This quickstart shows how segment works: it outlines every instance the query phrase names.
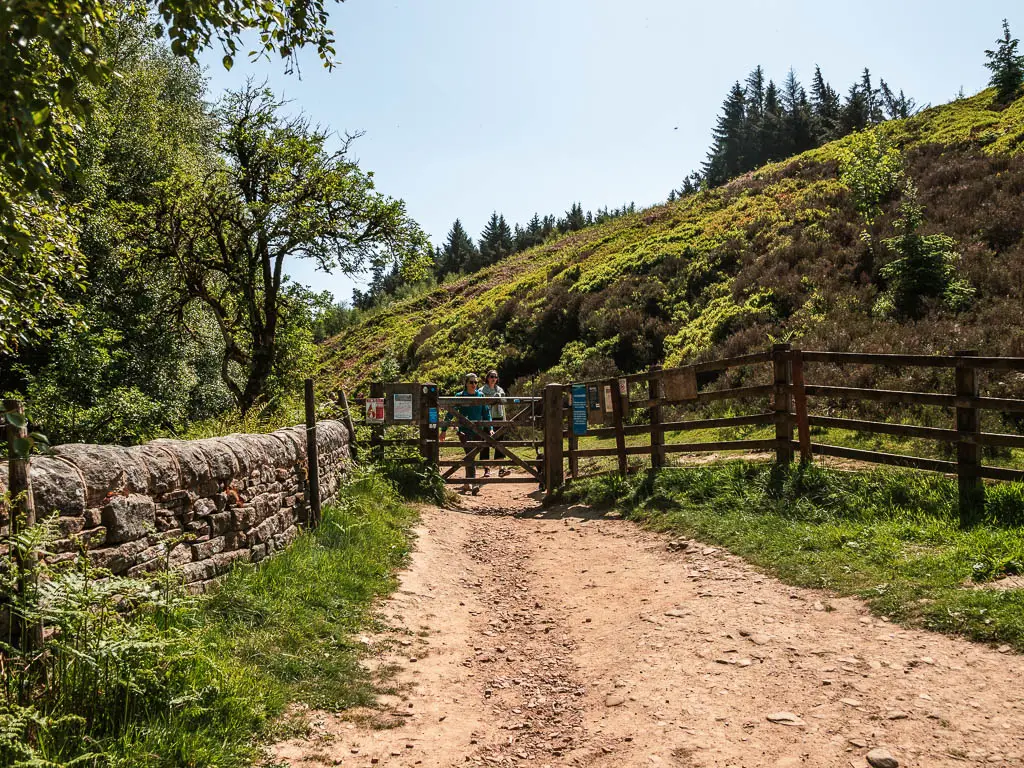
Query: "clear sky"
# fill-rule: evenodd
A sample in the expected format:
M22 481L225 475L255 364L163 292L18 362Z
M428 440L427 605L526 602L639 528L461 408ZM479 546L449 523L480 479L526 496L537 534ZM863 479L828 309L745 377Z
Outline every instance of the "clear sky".
M576 200L587 210L635 201L639 207L662 201L703 160L720 106L731 84L759 64L779 84L791 65L807 89L816 63L834 88L843 94L864 67L922 103L940 104L952 99L961 87L969 94L986 86L983 49L992 48L1005 16L1015 34L1024 37L1024 12L1011 0L891 0L825 1L721 0L712 3L677 0L350 0L332 7L331 24L337 36L338 68L324 72L312 50L301 56L301 76L284 74L282 64L239 61L226 73L215 50L206 59L213 96L253 75L292 101L289 107L336 131L365 131L353 150L364 169L374 171L379 191L406 200L410 213L438 245L457 216L475 236L495 209L511 222L526 222L534 212L562 214ZM287 268L295 279L349 301L353 282L348 276L315 274L310 264L298 261Z

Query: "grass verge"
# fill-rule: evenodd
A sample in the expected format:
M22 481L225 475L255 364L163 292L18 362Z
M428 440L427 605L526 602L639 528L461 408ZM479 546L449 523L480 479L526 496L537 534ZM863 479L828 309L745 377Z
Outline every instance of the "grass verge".
M1006 643L1024 652L1024 591L974 588L1003 576L1024 573L1024 484L1001 484L988 487L985 522L964 531L958 525L956 481L932 474L903 471L842 472L811 465L787 468L767 463L732 461L696 467L674 469L626 478L609 474L576 482L565 493L566 499L598 505L614 505L633 519L659 530L689 535L722 545L791 584L863 597L874 611L906 624L966 635L977 640Z
M143 768L240 768L260 759L259 741L278 735L286 707L293 702L334 710L372 702L374 687L359 663L361 649L352 636L372 622L371 602L394 587L394 571L405 559L415 513L401 502L392 484L377 473L365 473L345 485L337 501L325 508L321 528L301 535L288 549L260 565L235 568L217 592L200 598L185 597L163 583L110 578L98 581L85 560L45 575L39 593L29 598L44 611L48 635L40 655L27 659L8 644L0 645L0 764L14 766L99 766Z

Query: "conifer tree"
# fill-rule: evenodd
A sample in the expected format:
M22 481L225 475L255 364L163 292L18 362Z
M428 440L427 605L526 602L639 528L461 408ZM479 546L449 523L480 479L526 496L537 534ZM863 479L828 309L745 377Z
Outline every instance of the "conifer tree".
M817 143L825 143L838 135L840 117L840 96L824 79L819 66L816 66L811 91L811 105L813 128L814 135Z
M570 209L566 213L565 218L559 222L559 229L563 232L568 232L577 231L585 227L587 223L585 214L580 203L573 203Z
M490 219L482 232L479 244L479 264L474 270L494 263L510 255L513 251L513 234L503 215L493 212Z
M902 90L896 96L885 81L881 78L879 88L881 101L884 113L884 119L903 119L915 114L918 110L915 100L906 96Z
M997 89L996 101L1001 104L1008 104L1016 98L1024 81L1024 56L1017 54L1019 40L1011 36L1008 21L1004 18L1002 23L1003 29L1003 36L996 41L997 46L995 50L985 50L988 60L985 65L992 73L989 84Z
M759 143L764 161L772 161L781 159L785 156L786 150L783 134L783 129L784 114L777 86L770 80L765 92L763 116L761 126Z
M720 185L746 170L744 154L745 100L744 90L737 81L733 86L723 105L722 110L713 133L713 143L703 167L705 180L712 186Z
M479 261L479 255L476 247L461 223L460 219L456 219L449 232L445 243L440 252L440 256L438 260L437 273L439 279L448 274L475 269Z
M839 136L844 136L865 129L869 123L868 113L869 109L865 95L859 84L855 83L850 86L846 100L841 110L839 124Z
M879 94L879 90L873 87L869 70L866 66L863 71L860 86L864 99L867 123L871 125L877 124L883 121L881 100Z
M745 85L744 93L745 101L744 153L745 160L744 165L746 170L759 166L768 159L762 143L762 133L766 92L765 87L763 69L759 64L748 76Z
M788 73L782 89L781 99L783 111L783 123L787 154L794 154L802 152L814 146L811 124L811 115L806 93L796 77L795 71L791 68Z

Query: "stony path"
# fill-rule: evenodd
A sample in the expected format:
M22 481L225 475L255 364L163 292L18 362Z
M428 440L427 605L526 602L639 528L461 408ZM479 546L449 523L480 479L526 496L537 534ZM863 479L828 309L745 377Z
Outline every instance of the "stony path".
M874 751L875 765L923 766L1024 766L1024 658L924 631L908 631L871 616L858 601L787 587L721 550L689 541L683 548L620 519L595 518L586 508L542 509L525 486L490 487L458 511L424 509L417 551L397 593L381 610L396 631L367 640L379 650L374 661L384 669L397 668L398 694L383 698L381 711L319 717L310 738L276 745L274 758L293 766L625 766L864 767L872 750L886 750L894 763Z

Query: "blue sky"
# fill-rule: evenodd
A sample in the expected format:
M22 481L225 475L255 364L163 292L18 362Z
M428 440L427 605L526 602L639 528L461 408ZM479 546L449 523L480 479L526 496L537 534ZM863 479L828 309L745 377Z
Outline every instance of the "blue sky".
M301 76L284 74L281 63L239 61L226 73L215 50L207 58L211 95L242 84L248 75L264 80L315 121L336 131L366 132L353 149L363 168L373 171L380 191L406 201L410 213L438 245L457 216L476 235L494 209L513 222L525 222L535 212L561 214L576 200L587 210L634 201L641 207L658 202L703 160L712 128L729 86L758 64L779 84L791 65L807 88L816 63L841 94L865 67L922 103L940 104L952 99L960 88L971 94L987 84L983 50L992 46L1005 16L1016 35L1024 35L1024 13L1013 14L1016 3L994 1L904 0L841 2L598 0L351 0L332 7L331 24L336 33L339 67L325 72L312 50L301 55ZM287 268L295 279L349 301L354 280L350 276L315 273L309 263L297 260Z

